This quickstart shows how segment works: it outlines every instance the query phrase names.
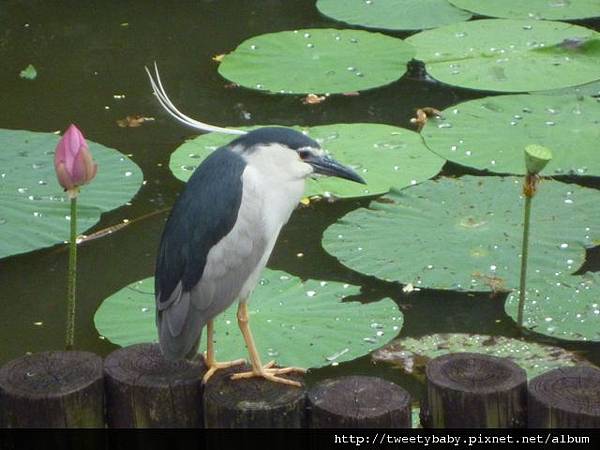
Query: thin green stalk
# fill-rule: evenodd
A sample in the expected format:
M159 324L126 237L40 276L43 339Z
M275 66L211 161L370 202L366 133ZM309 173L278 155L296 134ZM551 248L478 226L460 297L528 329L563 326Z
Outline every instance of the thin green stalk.
M520 287L517 322L519 327L523 329L523 319L525 299L526 289L526 279L528 258L529 236L532 196L525 195L524 214L523 239L522 245L520 279Z
M70 227L69 265L68 272L67 316L66 341L66 350L72 350L74 347L75 321L76 303L76 285L77 241L77 198L75 195L71 200Z
M525 201L524 206L524 214L523 237L521 257L520 288L518 308L517 323L521 331L523 331L523 321L526 290L526 282L528 258L530 223L532 200L536 193L538 183L540 179L539 174L552 159L552 153L550 149L536 144L532 144L525 147L525 162L527 173L524 180L523 193Z

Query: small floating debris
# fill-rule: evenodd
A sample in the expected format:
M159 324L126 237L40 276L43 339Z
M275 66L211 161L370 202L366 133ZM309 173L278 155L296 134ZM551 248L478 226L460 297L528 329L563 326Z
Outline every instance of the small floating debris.
M152 117L145 117L138 115L128 115L124 119L120 119L116 121L117 125L122 128L131 128L140 127L144 123L148 121L153 121L156 119Z

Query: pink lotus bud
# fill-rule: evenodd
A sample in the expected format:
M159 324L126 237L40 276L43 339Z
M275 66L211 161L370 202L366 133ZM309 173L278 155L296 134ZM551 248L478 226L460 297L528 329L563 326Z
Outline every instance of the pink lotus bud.
M87 144L82 133L75 125L71 124L67 130L63 135L56 148L54 164L59 184L67 191L73 191L78 187L88 183L95 177L97 170L97 164L93 162L92 157Z

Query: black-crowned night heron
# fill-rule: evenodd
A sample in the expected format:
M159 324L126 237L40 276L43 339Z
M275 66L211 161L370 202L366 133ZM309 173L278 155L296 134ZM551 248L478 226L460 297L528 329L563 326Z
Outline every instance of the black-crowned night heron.
M187 117L175 108L165 93L157 69L155 80L147 69L154 93L166 111L182 123L204 131L213 131L241 135L228 144L216 150L197 167L176 202L166 223L159 248L155 275L156 317L160 346L165 357L171 360L194 356L197 352L203 328L207 326L207 351L204 358L209 369L204 378L205 382L216 370L245 361L215 362L213 343L213 319L238 299L237 319L249 353L252 371L235 374L233 379L263 377L272 381L295 385L300 384L279 376L301 368L276 368L273 361L263 366L248 324L247 302L273 249L279 233L303 195L305 179L314 174L334 176L362 183L363 179L353 171L327 156L316 141L297 131L279 127L265 127L248 132L214 127Z

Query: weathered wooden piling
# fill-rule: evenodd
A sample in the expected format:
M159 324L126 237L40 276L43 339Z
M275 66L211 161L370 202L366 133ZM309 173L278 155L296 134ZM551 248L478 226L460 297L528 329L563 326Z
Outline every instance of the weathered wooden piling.
M104 395L102 365L102 359L93 353L77 351L49 351L26 356L10 361L0 369L0 427L15 428L75 428L104 427Z
M104 368L106 391L106 404L107 426L118 428L149 428L154 427L169 428L173 427L184 428L202 427L203 422L202 405L202 377L206 370L202 357L199 355L191 361L185 360L174 362L165 360L157 344L138 344L114 351L105 360Z
M391 382L376 377L354 376L349 376L321 381L308 392L308 427L313 428L411 428L411 402L410 395L401 387Z
M517 428L526 426L527 379L525 371L509 359L473 353L453 353L433 359L426 366L427 387L426 396L421 409L421 422L424 427L443 428Z
M230 380L231 374L251 370L246 364L217 371L206 384L204 392L204 404L205 424L206 428L300 428L305 427L305 387L297 387L273 382L260 378L252 378L240 380ZM293 380L302 382L302 374L296 373L282 376Z
M171 362L164 360L157 344L140 344L114 351L103 363L99 356L86 352L45 352L14 359L0 368L0 428L128 427L291 428L402 428L411 426L410 395L399 386L375 377L344 377L321 381L307 393L305 389L271 382L260 378L230 380L232 373L249 370L249 366L237 366L216 372L204 388L201 381L206 369L200 354L191 361ZM509 359L470 353L454 353L429 361L426 369L427 387L421 410L421 422L424 427L447 428L520 427L541 428L600 428L600 369L588 366L566 367L543 374L531 380L527 391L525 371ZM141 434L133 436L137 446L147 447L157 442ZM113 434L109 447L130 448L129 442ZM228 443L221 434L212 434L210 441L220 447ZM284 375L302 383L302 374ZM276 446L290 446L283 437ZM302 441L304 448L311 443Z
M556 369L538 376L530 381L528 391L528 426L534 428L600 428L600 370L592 367L579 366L577 367L568 367Z

